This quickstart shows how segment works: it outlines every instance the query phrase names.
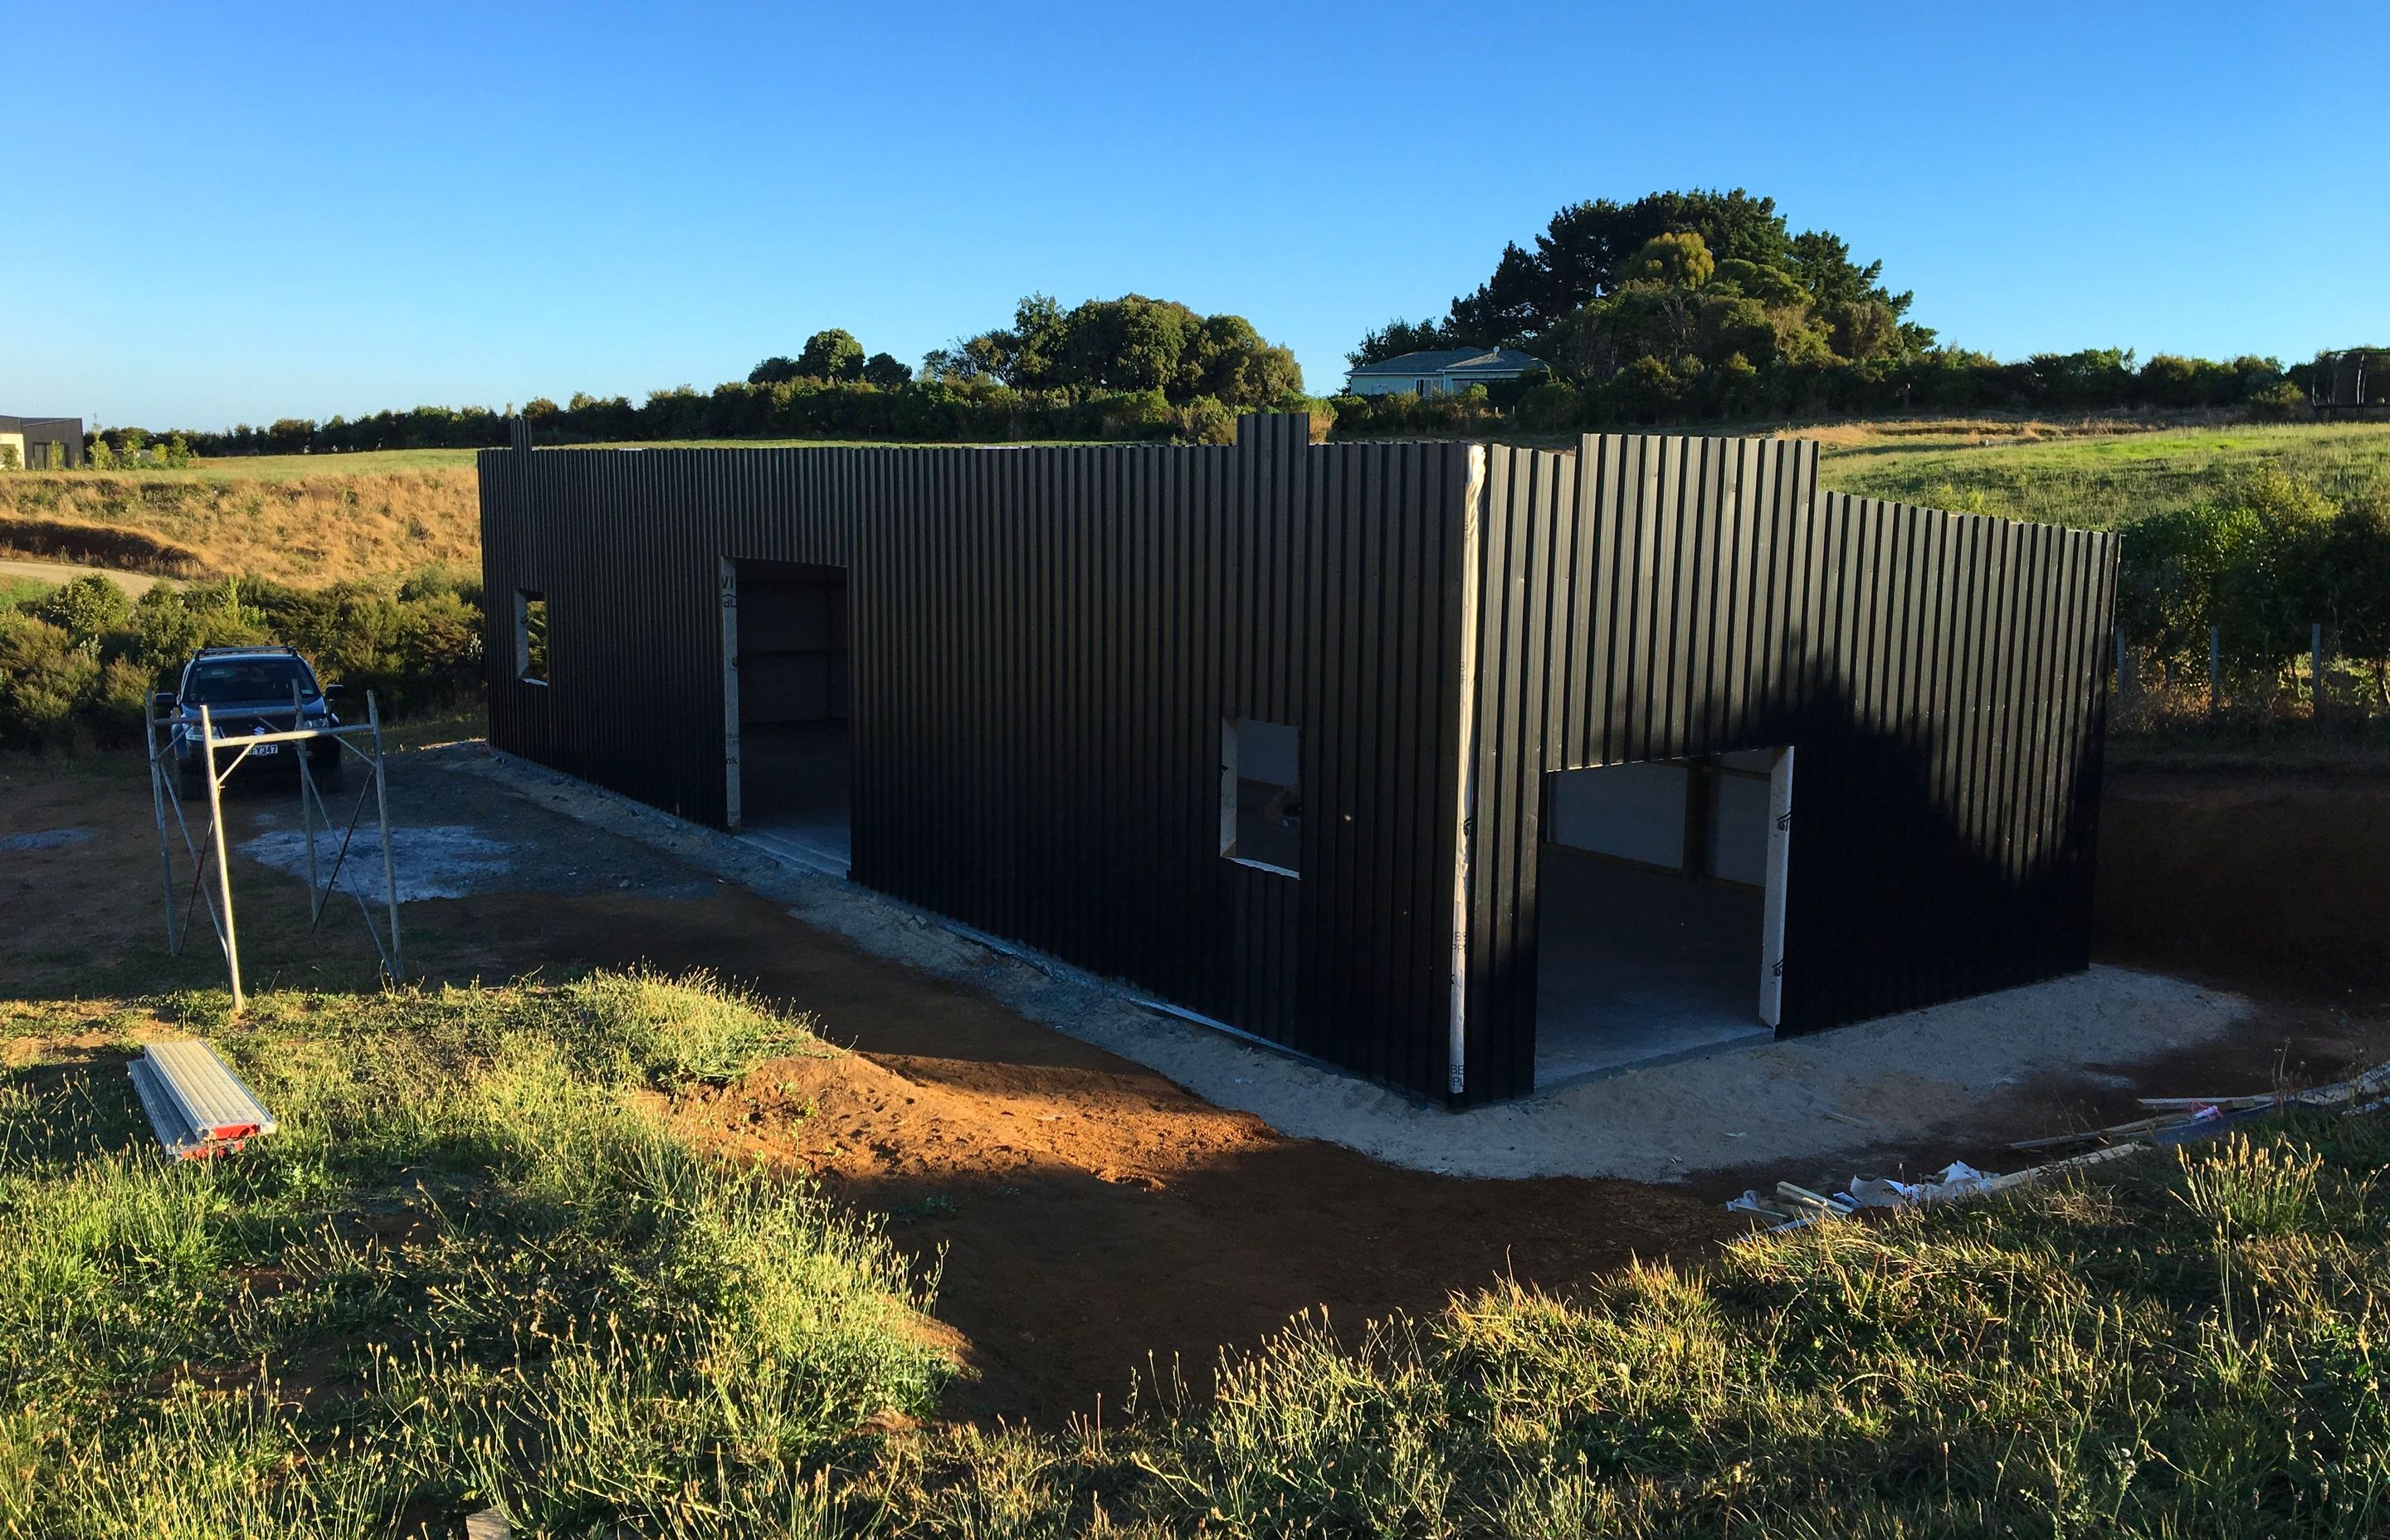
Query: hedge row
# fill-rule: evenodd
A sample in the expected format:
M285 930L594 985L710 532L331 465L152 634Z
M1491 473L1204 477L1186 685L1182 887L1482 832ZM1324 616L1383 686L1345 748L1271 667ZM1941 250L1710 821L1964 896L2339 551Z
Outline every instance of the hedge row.
M1160 391L1075 396L1072 392L1014 390L988 380L921 380L891 389L862 382L796 379L764 383L728 382L702 394L687 387L650 393L645 402L576 395L564 405L535 400L521 411L543 444L730 438L815 438L898 442L1001 443L1030 441L1168 440L1227 442L1237 413L1211 395L1176 405ZM485 407L422 406L355 419L284 419L263 428L243 425L223 431L181 434L203 456L353 452L408 448L503 446L508 441L507 417Z
M0 612L0 748L58 747L88 741L113 747L141 742L143 712L151 691L173 687L182 665L199 647L271 642L293 645L309 657L325 681L347 684L359 710L369 688L389 718L439 709L469 698L482 684L482 607L478 584L430 571L395 584L345 584L314 591L250 581L178 590L161 583L134 602L108 577L89 574Z
M1737 356L1714 368L1692 359L1638 358L1613 379L1593 383L1546 376L1454 396L1339 396L1333 403L1340 435L1458 433L1505 421L1530 432L1597 430L1621 425L1665 425L1707 419L1797 418L1931 412L2229 408L2267 419L2291 419L2308 413L2303 366L2286 371L2276 360L2252 357L2222 362L2160 355L2136 367L2128 351L2096 350L2005 364L1979 355L1942 350L1898 361L1749 365Z

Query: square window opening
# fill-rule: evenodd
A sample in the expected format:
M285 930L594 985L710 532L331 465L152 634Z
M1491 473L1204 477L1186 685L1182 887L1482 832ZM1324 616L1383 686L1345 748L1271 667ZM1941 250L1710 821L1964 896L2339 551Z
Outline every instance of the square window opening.
M1291 876L1300 876L1303 803L1300 787L1301 735L1296 727L1252 718L1225 717L1222 733L1221 853L1231 860Z
M543 592L518 590L515 597L515 648L518 678L525 683L548 683L548 622L547 602Z

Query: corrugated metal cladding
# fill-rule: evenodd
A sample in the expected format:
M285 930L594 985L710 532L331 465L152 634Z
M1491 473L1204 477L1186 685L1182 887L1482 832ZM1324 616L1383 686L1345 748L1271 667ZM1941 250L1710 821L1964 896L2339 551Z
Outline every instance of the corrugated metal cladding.
M717 828L725 822L722 563L747 558L846 567L852 635L853 879L1271 1040L1431 1096L1446 1084L1458 703L1453 630L1468 445L1421 443L1309 446L1304 418L1247 418L1235 447L889 448L485 451L481 457L495 745ZM1245 715L1298 727L1304 806L1299 879L1221 856L1222 720ZM517 680L510 592L546 597L550 682Z
M1575 456L1438 443L1309 445L1304 418L1255 417L1232 448L561 450L481 456L495 744L706 824L726 821L723 584L726 563L751 558L846 568L852 629L853 876L857 880L1375 1079L1458 1105L1525 1093L1534 1084L1537 828L1545 771L1797 743L1783 1012L1787 1030L1811 1030L2084 966L2114 539L1816 494L1814 445L1738 440L1589 437ZM1220 856L1221 722L1243 715L1298 727L1303 794L1299 879ZM547 598L549 681L517 680L510 590ZM1465 920L1464 1075L1453 1085L1455 927ZM1471 866L1456 904L1465 783Z
M1492 448L1479 543L1467 1089L1470 1097L1523 1093L1533 1085L1538 828L1545 772L1790 745L1797 747L1787 891L1782 1031L1811 1031L2085 968L2116 537L1815 492L1816 445L1805 442L1615 436L1587 437L1575 456Z

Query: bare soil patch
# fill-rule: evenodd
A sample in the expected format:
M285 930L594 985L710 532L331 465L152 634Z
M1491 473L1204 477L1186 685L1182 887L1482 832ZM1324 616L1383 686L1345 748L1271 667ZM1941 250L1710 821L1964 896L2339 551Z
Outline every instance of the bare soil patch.
M2102 956L2268 996L2370 1015L2390 1010L2390 778L2361 774L2152 771L2111 775L2101 814L2096 929Z

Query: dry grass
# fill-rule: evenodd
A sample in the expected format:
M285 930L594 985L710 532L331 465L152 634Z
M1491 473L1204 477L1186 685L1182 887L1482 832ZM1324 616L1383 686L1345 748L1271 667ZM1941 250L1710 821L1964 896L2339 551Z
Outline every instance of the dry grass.
M187 473L22 473L0 478L0 549L181 577L246 574L306 586L418 571L424 567L479 565L477 473L467 464L350 474L320 473L287 480Z
M2190 419L2113 415L2075 418L2019 417L1929 417L1800 425L1777 430L1775 437L1811 439L1833 452L1875 448L1982 447L2085 438L2103 438L2191 427Z

